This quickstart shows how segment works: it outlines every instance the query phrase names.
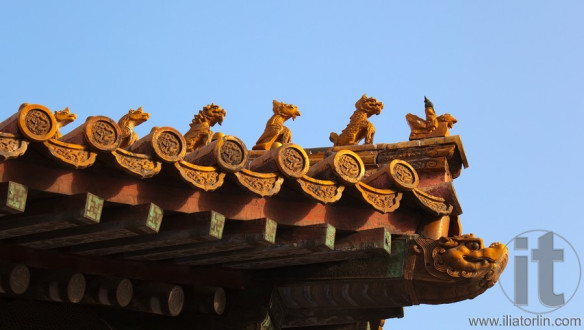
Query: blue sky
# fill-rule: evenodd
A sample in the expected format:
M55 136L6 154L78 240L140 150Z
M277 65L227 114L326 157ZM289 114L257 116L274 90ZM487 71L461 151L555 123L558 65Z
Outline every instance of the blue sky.
M297 143L305 147L329 146L328 133L343 130L358 98L364 93L385 102L383 113L371 119L377 128L375 142L400 142L408 139L409 130L404 117L407 112L423 115L423 95L432 100L438 113L449 112L459 120L450 133L461 135L470 165L454 183L464 210L462 221L464 233L472 232L489 242L506 242L519 233L533 229L552 230L567 238L579 253L584 252L581 199L582 173L581 115L584 110L582 79L584 75L584 3L580 1L528 1L262 1L173 2L147 1L0 1L0 109L3 119L14 113L22 102L39 103L54 109L68 107L78 115L78 125L88 116L102 114L117 119L131 108L142 106L152 117L136 131L144 137L152 126L172 126L186 133L194 113L212 101L228 111L220 131L240 137L251 148L271 113L272 99L296 104L303 115L288 124ZM387 322L394 327L467 329L469 316L529 315L513 306L497 286L476 299L451 305L408 307L404 319ZM547 317L583 317L579 308L584 302L580 289L570 303ZM553 275L559 279L579 271L573 263L565 262Z

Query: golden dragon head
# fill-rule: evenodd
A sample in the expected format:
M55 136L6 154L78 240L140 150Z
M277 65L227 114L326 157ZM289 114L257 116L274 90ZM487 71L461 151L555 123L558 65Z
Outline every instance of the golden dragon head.
M76 120L76 114L72 113L70 113L70 111L68 107L64 109L59 111L55 111L54 113L56 121L60 124L61 127L66 125Z
M123 127L127 125L128 125L129 122L133 122L134 126L137 126L144 122L148 120L151 114L143 112L142 106L136 109L137 110L130 109L129 112L120 119L118 124Z
M434 262L434 266L439 272L444 272L453 277L474 278L480 278L486 281L487 286L492 287L507 264L508 257L506 245L499 243L493 243L488 247L484 248L482 239L476 237L472 234L454 237L443 237L438 240L439 247L433 250L432 254Z
M417 285L415 294L417 303L433 304L458 301L466 299L472 299L494 285L507 265L508 253L506 246L500 243L493 243L488 247L484 247L482 239L476 237L472 234L450 237L442 237L438 240L423 238L415 238L413 248L415 252L424 256L416 261L416 271L421 274L419 278L413 277Z
M298 107L292 104L288 104L274 100L273 101L273 112L276 114L281 116L285 119L293 118L291 119L295 120L296 117L301 115L302 114L298 111Z

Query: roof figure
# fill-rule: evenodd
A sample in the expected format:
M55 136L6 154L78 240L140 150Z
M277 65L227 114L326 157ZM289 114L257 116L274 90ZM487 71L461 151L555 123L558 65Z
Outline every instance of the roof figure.
M295 106L274 101L274 113L254 150L249 150L238 137L210 132L213 123L221 123L226 112L212 103L199 112L185 137L173 127L154 127L149 134L139 139L135 135L123 133L149 116L141 111L134 122L122 127L106 116L91 116L62 138L55 134L66 119L39 104L26 104L0 125L0 260L6 265L0 274L14 280L1 289L12 297L31 301L34 310L42 310L33 300L63 301L79 305L81 315L85 305L109 306L108 313L100 314L103 321L115 327L121 319L139 326L172 326L179 329L196 323L201 329L268 324L275 328L345 325L375 327L385 318L402 317L404 305L448 303L473 298L495 283L506 264L506 247L498 243L485 247L481 239L462 233L459 216L462 212L452 182L468 164L459 136L427 138L416 141L371 144L374 130L367 117L382 110L382 103L365 96L357 102L351 122L338 139L352 139L353 145L306 149L290 142L291 132L282 123L300 114ZM59 289L59 294L47 295L42 290L47 284ZM149 314L163 314L168 318L151 318ZM366 145L354 145L364 136ZM134 317L128 310L144 312ZM356 114L364 108L372 111Z

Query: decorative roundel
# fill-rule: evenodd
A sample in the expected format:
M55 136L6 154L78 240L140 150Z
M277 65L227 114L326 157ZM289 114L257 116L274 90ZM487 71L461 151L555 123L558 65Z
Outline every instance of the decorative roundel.
M418 175L416 171L408 162L401 160L393 160L389 165L389 175L392 180L397 187L403 190L410 191L417 187L419 183L419 179Z
M160 127L162 128L157 128L152 137L152 146L157 157L166 162L173 162L181 160L184 156L186 152L186 142L183 136L176 129L169 127Z
M121 140L121 132L119 127L116 122L109 118L104 116L95 116L87 118L84 133L86 142L93 148L103 152L108 151L112 151L119 147Z
M226 136L217 141L214 149L215 157L218 165L225 170L230 171L238 171L244 167L248 157L246 146L241 140L234 136Z
M299 146L295 144L288 144L281 146L278 152L277 161L277 165L279 170L286 176L294 178L299 178L303 176L308 171L309 167L309 160L307 155L305 151Z
M333 166L335 172L340 179L346 184L355 184L360 181L364 174L365 170L364 164L358 155L353 152L349 150L341 150L336 153L334 157Z
M27 139L38 142L47 141L55 135L57 128L56 120L52 112L44 106L36 104L26 104L20 109L18 123L19 130Z

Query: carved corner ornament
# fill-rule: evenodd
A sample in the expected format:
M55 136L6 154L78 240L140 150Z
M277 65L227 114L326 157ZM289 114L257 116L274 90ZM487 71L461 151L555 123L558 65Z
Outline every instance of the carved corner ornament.
M392 162L381 167L362 181L358 182L355 186L356 190L352 189L353 195L356 191L361 199L382 213L392 212L398 209L404 193L410 194L412 190L415 190L419 183L419 178L417 172L408 162L394 158Z
M399 208L403 193L389 189L382 189L374 188L362 182L358 182L355 187L360 193L362 199L378 211L384 213L392 212Z
M242 169L234 174L238 184L247 190L262 197L267 197L275 195L280 191L284 178L276 173L262 173L254 172L246 169Z
M433 103L424 96L425 110L425 120L413 114L409 113L406 116L406 120L411 130L409 140L413 140L436 137L445 137L450 135L449 130L458 121L453 116L447 113L439 116L435 114Z
M447 203L445 199L437 196L432 195L421 190L416 188L412 190L412 196L414 196L416 203L423 209L432 214L436 216L443 216L451 214L453 210L453 206Z
M273 145L280 146L291 142L291 130L282 124L291 117L294 121L296 117L301 115L296 106L291 104L287 104L274 100L273 101L273 111L274 113L271 118L267 121L265 130L252 148L254 150L267 150L271 149Z
M415 269L413 273L414 287L414 293L417 303L424 303L428 304L453 302L468 299L472 299L494 285L505 268L508 260L508 252L506 246L500 243L493 243L488 247L484 247L482 239L476 237L472 234L453 237L442 237L437 240L422 238L414 239L412 248L415 254L421 255L421 258L417 258L414 265ZM415 275L425 273L429 275Z
M306 175L303 176L303 177L296 179L297 186L303 191L305 195L316 201L324 204L333 203L340 199L345 188L345 186L341 185L334 181L330 180L324 180L316 179Z
M355 104L356 109L350 118L350 122L340 135L332 131L329 138L334 144L334 146L349 145L357 145L361 139L365 139L365 144L372 144L375 131L374 125L367 120L373 115L379 115L384 106L382 102L377 101L375 98L369 97L368 98L365 93Z
M119 148L111 152L111 158L113 161L115 166L121 169L131 175L142 179L151 177L159 173L162 167L162 163L153 159L147 155L135 153Z
M23 155L26 151L30 142L20 138L16 134L0 132L0 160L5 160L19 157Z
M97 154L88 150L85 146L77 144L63 142L56 139L51 139L42 143L44 145L50 157L67 166L77 169L83 169L92 166L96 160Z
M192 187L206 191L213 191L222 186L223 184L226 173L221 172L214 166L200 166L182 160L173 164L181 177L182 177L184 181Z
M183 135L187 143L187 152L193 151L204 145L205 145L211 142L213 138L213 133L210 128L217 124L221 125L227 112L219 106L212 103L206 106L195 115L190 125L190 128L188 132Z
M125 148L131 145L135 142L139 140L139 136L137 134L134 130L135 127L141 124L149 119L150 115L151 114L143 112L142 106L135 110L132 109L118 121L118 124L121 129L121 141L120 148Z

